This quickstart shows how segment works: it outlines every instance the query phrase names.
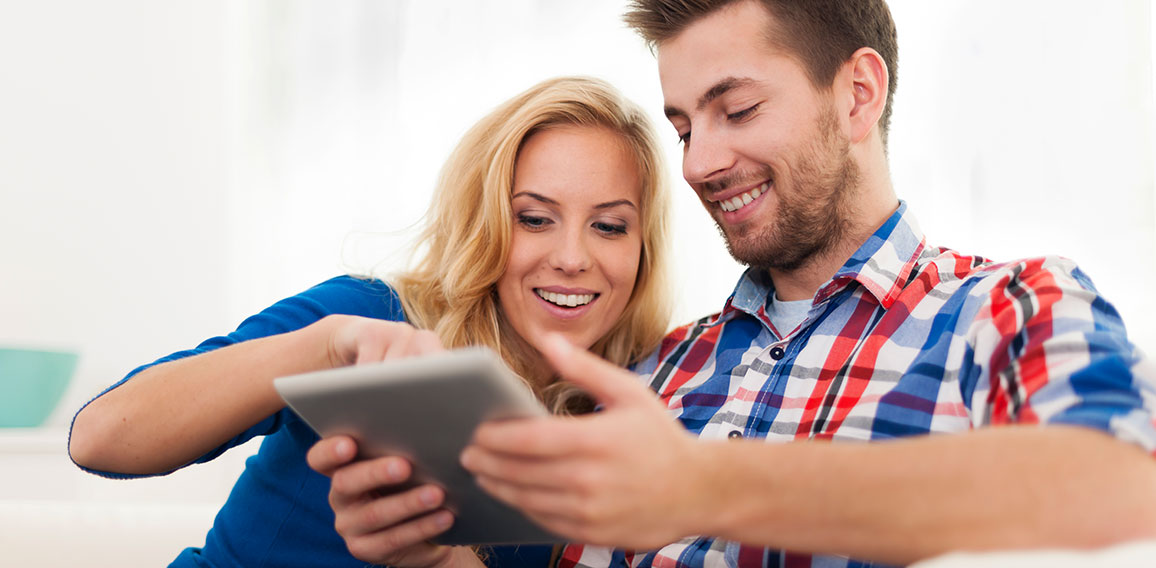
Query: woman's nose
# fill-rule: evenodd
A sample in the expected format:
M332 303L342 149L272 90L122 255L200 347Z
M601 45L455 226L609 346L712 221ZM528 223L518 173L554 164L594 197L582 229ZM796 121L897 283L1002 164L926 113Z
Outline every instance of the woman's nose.
M576 232L569 232L557 241L549 256L549 263L552 268L567 274L575 274L585 271L590 268L592 261L588 245L582 235Z

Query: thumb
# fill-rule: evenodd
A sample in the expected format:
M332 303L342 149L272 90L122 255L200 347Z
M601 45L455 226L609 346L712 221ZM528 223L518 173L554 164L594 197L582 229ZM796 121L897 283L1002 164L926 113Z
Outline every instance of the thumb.
M542 353L562 378L584 389L600 403L609 408L627 405L646 404L654 404L655 394L640 382L635 374L574 346L561 335L552 333L543 338Z

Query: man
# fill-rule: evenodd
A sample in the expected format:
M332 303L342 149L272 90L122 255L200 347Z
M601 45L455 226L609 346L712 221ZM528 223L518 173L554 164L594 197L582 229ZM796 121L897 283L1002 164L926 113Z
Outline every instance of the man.
M898 52L890 14L882 0L765 1L637 0L626 18L656 49L666 111L684 144L683 174L723 232L732 255L750 266L720 313L675 331L640 370L658 399L631 379L635 377L557 341L547 355L564 377L585 388L602 403L602 411L589 417L524 420L485 425L461 460L484 488L576 543L564 551L561 565L776 566L903 564L949 551L1061 546L1091 547L1156 535L1156 371L1127 343L1119 317L1071 262L1049 257L999 264L930 246L890 184L885 139ZM374 480L369 468L333 484L338 521L372 528L364 508L358 517L340 507ZM352 452L323 442L310 457L316 468L332 473Z

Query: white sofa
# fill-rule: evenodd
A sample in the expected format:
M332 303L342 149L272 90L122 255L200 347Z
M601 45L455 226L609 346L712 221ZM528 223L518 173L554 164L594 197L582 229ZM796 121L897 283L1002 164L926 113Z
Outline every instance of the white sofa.
M26 430L0 429L0 538L0 566L18 568L54 568L70 566L93 568L140 568L166 566L184 547L201 545L214 516L242 468L244 459L256 451L258 440L233 450L211 463L189 467L169 476L127 481L105 479L82 472L69 461L66 452L66 431L60 428ZM921 562L912 568L1078 568L1156 567L1156 541L1123 545L1100 551L1039 551L977 554L957 553Z
M18 568L52 568L70 566L133 568L166 566L185 546L200 546L216 512L243 467L243 460L256 450L256 442L237 448L211 463L190 467L168 476L127 481L106 479L82 472L71 463L66 454L66 429L56 427L40 429L0 429L0 534L0 566Z

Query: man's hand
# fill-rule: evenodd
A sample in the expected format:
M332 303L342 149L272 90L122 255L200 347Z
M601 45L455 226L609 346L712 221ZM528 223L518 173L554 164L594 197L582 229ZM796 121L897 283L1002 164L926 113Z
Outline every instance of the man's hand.
M710 475L693 465L695 439L668 416L652 391L640 383L635 375L572 346L560 337L551 337L544 353L563 378L585 389L603 405L601 412L581 417L550 417L492 422L482 425L461 458L464 466L476 475L479 485L499 499L519 509L546 528L577 542L642 549L654 548L693 533L700 500L709 498L701 485Z
M329 501L335 513L335 527L354 557L369 563L413 567L482 565L474 553L467 548L435 545L428 540L449 529L453 522L453 515L441 507L445 496L443 490L433 485L425 485L398 491L409 479L412 471L410 464L400 457L386 457L358 462L352 461L356 455L356 443L348 437L338 436L321 440L307 454L309 466L332 479Z

